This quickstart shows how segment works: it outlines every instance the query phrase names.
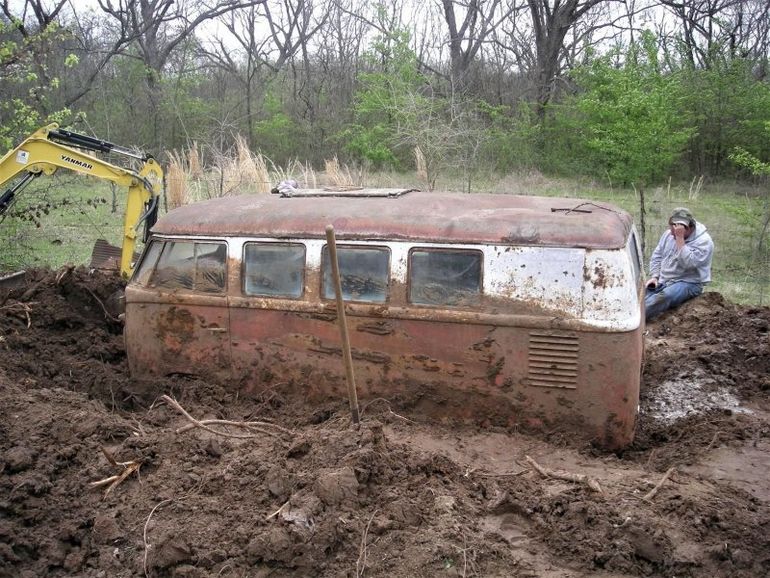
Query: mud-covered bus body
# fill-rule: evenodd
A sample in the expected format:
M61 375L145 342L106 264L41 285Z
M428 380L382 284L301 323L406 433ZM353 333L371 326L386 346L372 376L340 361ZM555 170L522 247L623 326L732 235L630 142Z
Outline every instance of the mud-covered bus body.
M248 196L217 199L175 209L159 221L126 292L126 344L132 376L142 378L172 374L193 374L224 381L249 394L277 386L311 400L345 399L346 384L324 228L334 225L357 387L361 400L384 397L412 415L459 418L492 425L561 429L613 449L632 441L638 406L643 345L642 274L640 254L631 217L616 207L570 199L499 195L404 192L376 190L345 197L307 190L296 197Z

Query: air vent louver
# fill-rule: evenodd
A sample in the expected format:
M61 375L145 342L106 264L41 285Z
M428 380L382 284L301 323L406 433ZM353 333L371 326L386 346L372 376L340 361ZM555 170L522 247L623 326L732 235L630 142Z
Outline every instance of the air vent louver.
M575 389L577 382L579 346L578 337L573 334L549 332L531 332L529 339L528 362L528 384L534 386Z

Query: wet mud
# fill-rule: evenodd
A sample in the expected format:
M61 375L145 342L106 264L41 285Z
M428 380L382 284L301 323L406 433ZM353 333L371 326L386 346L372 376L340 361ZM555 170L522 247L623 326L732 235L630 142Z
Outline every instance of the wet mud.
M770 309L735 305L709 292L649 325L639 421L635 442L621 452L608 452L576 440L567 429L538 435L490 423L483 427L425 418L416 400L403 397L362 400L362 426L351 427L346 400L316 406L280 386L249 398L219 384L181 376L141 384L129 379L120 324L108 305L121 279L82 269L32 272L25 285L0 297L0 576L16 577L401 576L768 576L770 562ZM533 462L546 472L566 472L569 479L541 475Z

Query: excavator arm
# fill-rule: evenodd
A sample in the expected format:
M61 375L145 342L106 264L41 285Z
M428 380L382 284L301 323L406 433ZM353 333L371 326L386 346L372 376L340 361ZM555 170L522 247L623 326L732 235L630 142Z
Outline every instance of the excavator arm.
M163 185L163 172L158 162L148 155L140 155L111 143L61 129L54 123L40 129L0 159L0 189L6 185L12 183L9 188L0 194L0 218L4 215L15 200L17 194L33 179L42 175L53 175L60 167L77 173L107 180L128 189L128 193L123 228L123 238L120 268L122 275L130 276L138 226L145 222L145 238L156 218L160 191ZM85 151L117 153L140 160L143 164L139 172L111 164Z

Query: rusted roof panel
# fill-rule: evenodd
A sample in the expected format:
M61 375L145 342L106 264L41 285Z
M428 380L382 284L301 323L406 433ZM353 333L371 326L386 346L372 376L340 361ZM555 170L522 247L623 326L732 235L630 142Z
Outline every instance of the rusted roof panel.
M324 238L327 224L333 225L338 239L400 239L426 242L443 241L472 244L478 243L599 248L619 248L624 246L632 221L629 214L611 205L586 200L497 194L475 194L414 192L399 197L335 197L283 198L273 195L251 195L213 199L175 209L159 220L152 230L157 234L183 234L207 236L250 236L284 238Z

